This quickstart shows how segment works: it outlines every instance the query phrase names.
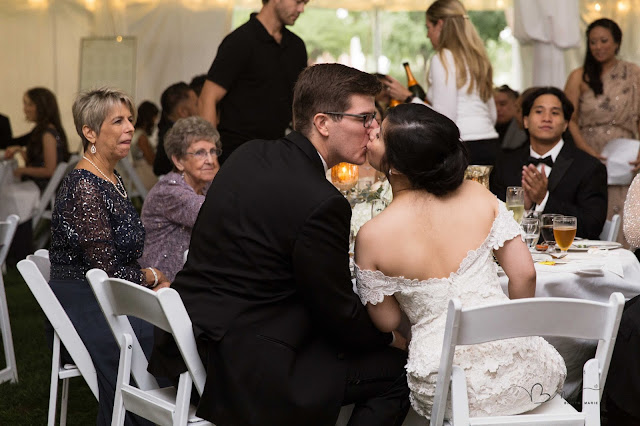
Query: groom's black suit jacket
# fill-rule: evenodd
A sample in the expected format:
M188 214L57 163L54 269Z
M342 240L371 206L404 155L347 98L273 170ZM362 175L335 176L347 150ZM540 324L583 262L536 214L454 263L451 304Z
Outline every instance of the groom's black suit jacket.
M577 217L577 236L592 239L598 239L606 219L607 209L607 175L606 168L600 161L574 146L571 142L565 141L564 145L555 161L548 179L548 185L549 197L544 209L544 213L555 213ZM521 186L522 174L522 169L530 155L530 144L526 143L522 147L499 156L490 179L491 191L504 202L507 186Z
M348 202L325 177L320 157L310 141L294 131L286 137L275 141L251 141L236 150L225 163L213 181L194 227L187 262L172 285L180 294L191 318L200 348L206 346L207 383L197 414L223 425L334 425L344 394L346 367L345 354L384 347L390 343L391 335L377 330L352 288L349 270L348 244L351 210ZM151 372L170 375L180 371L177 353L171 361L171 350L158 338L150 364Z

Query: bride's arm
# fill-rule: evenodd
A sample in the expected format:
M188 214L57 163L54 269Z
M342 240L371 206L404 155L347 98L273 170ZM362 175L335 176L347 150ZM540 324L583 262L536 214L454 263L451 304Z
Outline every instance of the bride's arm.
M526 245L519 236L508 240L504 244L500 249L494 251L495 256L505 272L509 279L508 287L509 297L511 299L534 297L536 285L536 273L530 253Z

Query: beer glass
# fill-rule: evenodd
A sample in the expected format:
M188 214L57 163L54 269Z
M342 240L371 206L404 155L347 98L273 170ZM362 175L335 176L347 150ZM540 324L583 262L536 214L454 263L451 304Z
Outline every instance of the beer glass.
M559 216L553 218L553 231L556 243L563 253L566 253L568 249L571 245L576 235L577 227L577 218L572 216Z

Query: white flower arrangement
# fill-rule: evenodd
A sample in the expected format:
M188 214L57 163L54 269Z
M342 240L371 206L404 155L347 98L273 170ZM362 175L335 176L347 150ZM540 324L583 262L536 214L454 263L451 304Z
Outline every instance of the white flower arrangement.
M369 190L360 194L363 201L355 204L352 210L351 227L351 231L354 237L356 236L361 226L371 219L372 215L371 202L376 199L383 200L387 206L392 200L393 196L390 184L387 180L375 182Z

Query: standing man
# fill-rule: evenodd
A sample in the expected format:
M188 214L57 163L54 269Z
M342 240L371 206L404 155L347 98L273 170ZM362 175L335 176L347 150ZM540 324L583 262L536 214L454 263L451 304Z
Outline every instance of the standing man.
M522 102L524 126L529 136L530 142L515 150L499 156L491 180L491 191L504 202L507 186L523 186L525 195L525 209L531 209L541 213L554 213L577 217L577 236L590 239L598 239L606 219L607 207L607 177L606 168L600 161L579 149L571 142L563 140L563 134L566 130L573 111L573 105L559 88L552 87L540 87L530 93Z
M382 87L376 77L340 64L320 64L305 69L295 86L293 109L295 131L275 141L253 140L238 148L214 179L193 230L188 259L171 286L180 293L190 317L207 371L207 382L196 414L219 425L335 425L341 405L356 404L349 425L384 426L401 425L409 407L405 368L406 341L399 333L383 333L374 326L357 295L352 290L348 250L351 210L347 199L324 177L327 169L342 161L363 165L370 131L378 128L374 98ZM185 369L169 339L157 338L149 369L156 375L175 376Z
M293 25L309 0L263 0L263 6L259 13L251 15L250 20L227 36L219 46L217 54L209 71L199 99L199 114L215 126L220 133L223 151L220 160L221 165L235 149L246 141L254 139L276 139L283 136L291 121L291 109L294 84L299 74L307 65L306 47L300 38L284 27Z

